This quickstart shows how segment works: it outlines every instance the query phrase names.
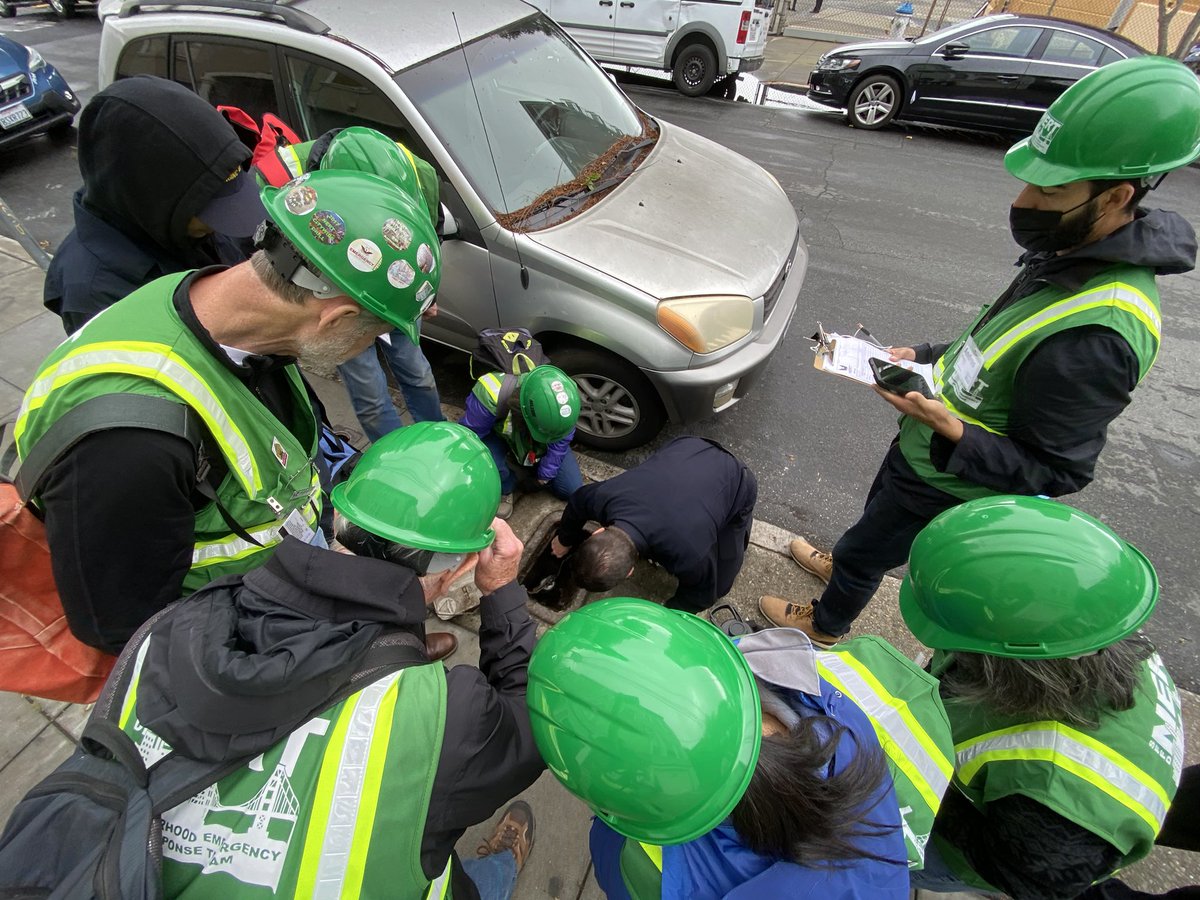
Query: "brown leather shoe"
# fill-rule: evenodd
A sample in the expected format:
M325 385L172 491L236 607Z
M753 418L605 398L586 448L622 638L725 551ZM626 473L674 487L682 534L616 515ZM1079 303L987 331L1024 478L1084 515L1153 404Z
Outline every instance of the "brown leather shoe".
M431 662L439 661L453 654L458 646L458 640L455 634L439 632L427 633L425 640L425 647L427 655Z
M840 641L841 637L827 634L815 628L813 618L814 607L811 601L807 604L801 605L776 596L766 595L759 598L759 608L762 615L776 626L794 628L802 631L808 636L814 645L822 649L828 649Z
M829 552L820 550L801 537L790 541L789 548L790 554L796 563L825 583L829 583L832 571L832 556Z
M518 873L522 869L534 843L534 818L530 805L524 801L518 800L509 805L490 838L478 847L476 853L480 858L507 850L512 851L516 860Z

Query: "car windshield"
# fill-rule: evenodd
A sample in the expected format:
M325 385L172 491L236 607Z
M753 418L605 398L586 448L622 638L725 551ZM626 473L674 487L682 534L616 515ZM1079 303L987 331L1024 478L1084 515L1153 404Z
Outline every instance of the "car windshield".
M1010 15L966 20L946 27L920 38L916 43L940 43L958 34L993 21L1003 21L1014 17Z
M636 109L603 72L540 13L401 72L396 79L487 204L507 226L523 222L527 231L533 214L552 205L558 210L566 196L610 186L618 163L624 163L626 175L645 154L637 152L651 144L657 128ZM542 227L562 218L542 216L537 223Z

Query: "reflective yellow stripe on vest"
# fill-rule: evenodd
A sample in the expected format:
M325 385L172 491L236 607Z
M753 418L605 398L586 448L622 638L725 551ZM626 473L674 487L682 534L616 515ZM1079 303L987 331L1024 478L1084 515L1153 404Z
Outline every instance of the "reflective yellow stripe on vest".
M363 879L398 693L402 670L370 684L342 707L327 744L320 771L297 884L297 895L321 900L358 897Z
M956 745L957 775L967 785L987 763L1020 760L1044 760L1087 782L1135 813L1157 832L1161 829L1170 801L1162 787L1138 766L1090 736L1058 722L1044 721L1020 725L988 733Z
M494 406L498 403L499 395L502 385L501 377L493 373L487 373L479 379L479 384L483 387Z
M33 383L26 395L14 431L14 440L19 442L28 424L28 415L43 405L51 391L79 378L103 374L126 374L146 379L166 388L186 402L200 414L213 438L219 443L226 459L233 462L231 469L249 496L257 494L262 488L261 478L247 440L201 377L167 344L131 341L90 344L64 356Z
M907 776L931 809L937 809L954 773L954 763L939 750L936 743L911 713L906 702L893 696L862 664L847 653L817 652L817 664L821 676L851 698L869 718L883 749L892 763Z
M452 860L448 858L446 866L442 873L431 883L424 896L428 900L443 900L448 894L450 889L452 877Z
M1104 306L1110 306L1130 313L1142 323L1157 341L1161 340L1161 318L1154 306L1144 294L1130 285L1118 282L1098 287L1070 297L1049 306L1010 329L981 351L985 367L990 368L991 364L1015 346L1019 341L1038 329L1074 314Z
M191 568L196 569L230 562L258 552L281 542L283 538L281 521L273 522L245 529L247 534L258 543L253 544L232 533L212 540L195 542ZM319 515L313 503L309 502L304 505L303 515L308 525L314 529L318 527ZM319 487L319 472L313 471L310 496L315 497Z
M300 176L304 171L304 167L292 145L285 145L277 149L277 156L281 162L288 171L292 179Z
M662 850L661 846L639 842L639 845L660 873L663 869Z

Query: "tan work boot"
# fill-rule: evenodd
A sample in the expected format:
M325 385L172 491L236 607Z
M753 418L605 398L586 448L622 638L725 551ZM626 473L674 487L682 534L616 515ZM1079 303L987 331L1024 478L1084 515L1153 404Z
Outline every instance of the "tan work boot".
M789 547L790 554L796 563L804 569L817 577L827 585L830 581L833 561L831 553L818 549L802 538L796 538L790 542Z
M511 517L514 509L514 495L510 493L506 494L502 494L496 514L498 518L506 520Z
M507 850L512 851L516 860L518 874L523 867L534 843L534 818L530 805L524 801L518 800L509 805L490 838L476 849L477 856L481 858Z
M812 602L802 605L771 595L760 596L758 605L761 613L767 620L780 627L794 628L802 631L809 637L813 644L822 649L828 649L840 641L842 637L830 635L816 629L813 620L814 607Z

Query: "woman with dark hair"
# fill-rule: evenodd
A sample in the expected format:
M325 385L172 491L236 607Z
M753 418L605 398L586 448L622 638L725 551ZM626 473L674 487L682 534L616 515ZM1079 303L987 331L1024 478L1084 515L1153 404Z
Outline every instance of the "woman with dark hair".
M1137 632L1157 604L1158 582L1150 561L1101 523L1057 501L1023 497L994 497L970 501L940 515L917 535L900 595L901 612L916 637L936 651L931 664L953 729L956 758L954 785L938 815L925 869L912 875L913 886L940 892L998 890L1018 900L1065 900L1150 852L1176 792L1184 759L1179 695L1161 659Z
M948 723L937 696L937 683L880 638L858 638L833 653L817 653L802 632L775 628L742 638L736 646L712 624L696 616L630 598L593 603L567 616L542 638L530 663L528 698L535 739L551 771L596 813L590 843L598 883L611 900L808 897L908 900L910 867L919 867L940 799L951 778L953 753Z

